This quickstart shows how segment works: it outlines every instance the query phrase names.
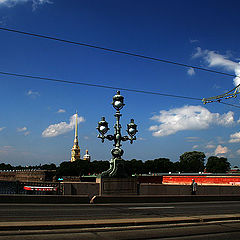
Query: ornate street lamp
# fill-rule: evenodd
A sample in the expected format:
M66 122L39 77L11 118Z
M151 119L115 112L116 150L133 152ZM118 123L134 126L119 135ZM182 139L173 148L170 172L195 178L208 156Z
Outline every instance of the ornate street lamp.
M108 123L105 121L105 117L102 117L101 121L98 122L98 126L97 128L99 132L98 138L102 138L102 143L106 139L111 140L109 141L114 141L113 147L114 145L114 147L111 151L112 155L112 159L110 161L110 168L106 171L101 174L102 177L127 177L128 175L124 168L124 160L121 158L124 152L121 148L121 141L125 141L130 140L131 145L135 139L136 140L135 134L138 132L137 127L138 126L134 123L134 119L131 119L131 121L127 126L127 130L128 136L122 136L121 134L121 130L120 117L123 115L119 112L124 106L124 98L121 94L120 96L120 91L117 91L117 93L113 98L112 106L116 109L116 112L114 116L116 117L116 122L114 126L115 130L113 135L105 135L109 129L108 127Z

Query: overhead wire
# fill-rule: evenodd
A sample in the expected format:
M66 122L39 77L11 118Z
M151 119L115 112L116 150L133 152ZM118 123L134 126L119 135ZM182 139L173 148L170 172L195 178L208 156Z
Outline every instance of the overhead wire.
M238 108L240 108L240 106L233 104L228 103L220 101L217 101L218 103L230 106Z
M13 73L0 71L1 76L2 75L6 75L15 77L19 77L28 78L46 81L54 82L71 84L87 86L91 87L95 87L108 89L121 90L125 91L138 93L155 95L167 97L171 97L185 99L201 101L203 100L200 98L186 96L180 95L170 94L157 92L141 90L135 89L125 88L114 86L104 85L87 83L83 82L78 82L67 80L62 79L52 78L37 76L30 75L24 74ZM222 101L218 101L219 103L227 105L234 107L240 108L240 106L223 102Z
M148 94L157 95L168 97L182 98L186 99L197 100L201 100L203 99L199 98L185 96L170 94L149 91L141 90L126 88L112 86L106 85L94 84L82 82L78 82L61 79L51 78L30 75L13 73L0 71L0 74L5 75L17 77L21 77L34 79L48 81L63 83L73 84L77 85L81 85L93 87L105 88L107 89L122 90L132 92Z
M233 77L240 77L240 76L233 74L228 73L209 69L177 62L158 58L148 56L134 53L126 51L118 50L90 44L79 42L58 38L45 35L39 34L23 31L8 28L0 27L0 30L21 34L36 37L67 43L102 50L115 53L122 54L135 57L151 60L176 65L195 69L209 72ZM0 74L4 75L8 75L18 77L22 77L35 79L49 81L81 85L104 88L113 89L123 90L133 92L141 93L171 97L186 99L195 100L203 100L199 98L178 95L161 93L160 92L156 92L141 90L125 88L118 87L105 85L93 84L81 82L76 82L67 80L51 78L37 76L22 74L13 73L0 71ZM218 100L219 103L235 107L240 108L240 106L235 105L226 103Z
M151 60L166 63L180 66L209 72L233 77L240 77L240 76L237 75L224 72L212 70L210 69L197 66L190 65L174 61L152 57L144 55L133 53L132 52L119 50L90 44L81 42L58 38L40 34L13 29L2 27L0 27L0 30L16 33L30 36L42 38L61 42L77 45L86 47L93 48L110 52L136 57Z

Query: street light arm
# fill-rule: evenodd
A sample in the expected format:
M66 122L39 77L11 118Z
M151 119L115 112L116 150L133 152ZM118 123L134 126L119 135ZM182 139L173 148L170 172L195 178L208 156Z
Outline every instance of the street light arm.
M131 140L130 141L131 145L135 139L136 141L136 137L134 136L132 136L128 137L130 136L124 136L120 139L123 141Z
M130 140L128 136L122 136L121 139L123 141L125 141Z
M97 137L102 139L102 141L103 143L105 139L109 140L110 141L114 140L114 136L113 135L109 135L105 136L106 135L100 135L100 133Z
M136 140L136 136L133 136L132 138L132 135L129 139L131 144L133 143L133 140Z
M108 135L104 138L106 138L110 141L114 140L114 136L112 135Z
M105 138L106 138L104 135L100 135L100 133L97 137L97 138L101 138L103 144Z

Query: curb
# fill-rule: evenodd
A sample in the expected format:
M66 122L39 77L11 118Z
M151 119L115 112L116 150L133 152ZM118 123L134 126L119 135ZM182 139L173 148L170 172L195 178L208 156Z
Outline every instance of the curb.
M147 218L122 219L113 219L91 220L85 220L63 221L47 221L49 222L44 221L26 222L0 222L0 231L4 231L37 230L48 230L61 229L92 228L115 227L137 226L150 225L178 224L181 223L197 223L221 221L240 220L240 214L227 214L223 215L215 215L199 216L179 217Z
M94 196L90 201L91 204L95 204L116 203L160 203L181 202L199 202L218 201L240 201L240 195L187 195L156 195L149 195L127 196L122 196L110 195L108 196Z
M0 195L0 203L20 203L18 204L27 203L52 204L74 204L72 203L81 204L99 204L130 203L161 203L182 202L197 202L220 201L240 201L240 195L180 195L148 195L126 196L115 196L117 195L102 196L96 195L91 198L87 195L22 195Z
M31 203L50 204L57 204L72 203L85 204L89 204L90 198L89 200L89 196L85 195L23 195L19 194L9 195L2 195L1 193L0 198L0 203L20 203L18 204L25 203Z

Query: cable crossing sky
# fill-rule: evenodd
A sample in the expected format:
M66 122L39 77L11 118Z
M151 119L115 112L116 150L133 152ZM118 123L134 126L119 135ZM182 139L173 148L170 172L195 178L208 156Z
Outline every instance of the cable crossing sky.
M131 56L160 62L165 63L176 65L184 67L191 68L198 70L205 71L217 74L219 74L232 77L240 77L234 74L218 71L213 70L197 66L190 65L173 61L148 56L139 54L136 54L131 52L113 49L95 45L79 42L63 39L49 36L45 35L27 32L8 28L0 27L0 30L5 31L11 32L19 34L42 38L52 40L58 41L60 42L72 44L86 47L93 48L110 52L127 55Z
M77 82L61 79L50 78L30 75L26 74L20 74L1 71L0 74L5 75L9 75L17 77L22 77L36 79L41 80L58 82L72 84L82 85L94 87L123 90L131 92L141 93L148 94L179 98L193 100L198 100L203 101L204 104L212 102L217 102L225 104L231 106L235 107L240 108L239 106L232 104L223 103L221 99L226 99L234 97L239 93L238 91L239 85L226 93L213 97L200 99L200 98L191 97L171 94L156 92L126 88L104 85L93 84L81 82ZM219 74L226 76L235 77L240 77L237 75L219 71L217 71L205 68L172 61L167 60L148 56L139 54L136 54L131 52L118 50L89 44L85 43L68 40L49 36L45 35L27 32L8 28L0 27L0 30L29 36L47 39L61 42L71 44L97 49L105 51L112 52L118 54L122 54L149 60L156 61L164 63L171 64L183 67L191 68L212 73ZM236 92L232 93L233 90Z

